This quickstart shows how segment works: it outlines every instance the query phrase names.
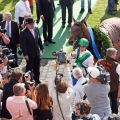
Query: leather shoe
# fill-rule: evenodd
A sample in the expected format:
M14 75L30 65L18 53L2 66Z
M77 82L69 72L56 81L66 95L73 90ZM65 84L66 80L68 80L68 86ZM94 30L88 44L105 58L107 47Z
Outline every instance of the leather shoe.
M65 25L63 23L62 28L65 28Z
M83 13L85 11L83 7L80 12L81 13Z
M71 24L68 24L68 27L71 27Z
M91 7L89 10L88 8L88 13L91 14L92 14L92 12Z
M47 41L44 43L46 47L47 46L49 45Z
M53 44L57 43L51 40L50 42L49 40L49 43Z

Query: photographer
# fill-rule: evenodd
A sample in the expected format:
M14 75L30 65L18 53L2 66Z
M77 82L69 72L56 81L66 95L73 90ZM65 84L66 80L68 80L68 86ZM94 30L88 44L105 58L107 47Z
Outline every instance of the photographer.
M6 34L5 36L5 30L4 30L0 28L0 42L3 42L3 44L8 45L10 41L10 40Z
M3 119L4 120L4 118L7 119L11 119L11 116L6 107L6 102L7 98L14 95L13 90L13 86L17 83L21 83L22 81L23 76L23 72L18 68L14 68L11 74L11 75L9 83L4 86L3 94L2 103L2 109L1 114L2 112L1 116Z
M109 90L110 92L110 87L108 82L106 81L105 83L104 79L106 78L102 77L101 71L98 68L94 67L88 67L87 71L88 71L89 76L89 80L88 83L84 85L84 88L83 88L88 100L89 100L89 101L91 105L91 114L98 114L100 116L101 120L103 120L104 117L109 115L111 114L110 101L108 96Z
M25 73L23 77L23 81L25 84L26 92L26 96L30 98L31 98L32 94L31 96L30 86L31 87L35 85L35 81L33 79L32 73L33 72L29 71Z
M100 66L101 64L110 74L110 91L109 96L111 101L111 105L112 113L114 113L118 114L118 103L120 99L120 66L119 61L118 63L116 59L115 61L117 54L117 50L114 48L108 48L106 51L106 57L105 59L101 59L96 63Z
M18 83L13 86L13 90L14 96L9 97L6 102L6 105L7 109L10 113L12 117L12 120L33 120L33 114L32 110L37 108L37 106L36 102L35 102L32 100L26 97L25 94L26 90L23 83Z
M49 80L49 86L50 94L52 98L53 102L53 120L67 120L71 120L72 112L72 107L73 95L73 91L72 86L70 86L67 80L66 81L63 75L63 74L58 73L55 78L54 80ZM64 119L63 118L64 116Z
M19 30L17 22L15 22L12 18L12 14L10 12L6 12L4 15L4 19L0 24L2 29L6 29L6 34L9 38L10 39L10 43L9 43L8 47L15 56L16 64L15 62L15 67L19 66L17 64L17 46L19 46Z

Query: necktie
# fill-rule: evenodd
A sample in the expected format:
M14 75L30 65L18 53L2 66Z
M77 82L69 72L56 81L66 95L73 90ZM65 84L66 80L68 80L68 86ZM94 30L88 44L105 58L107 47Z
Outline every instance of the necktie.
M9 22L7 22L7 29L6 34L9 38L9 31L10 33L9 28Z

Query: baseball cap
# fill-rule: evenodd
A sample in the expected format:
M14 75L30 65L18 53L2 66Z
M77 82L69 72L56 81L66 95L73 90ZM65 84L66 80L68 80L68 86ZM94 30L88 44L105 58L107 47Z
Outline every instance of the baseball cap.
M87 71L91 77L96 78L100 75L100 72L98 68L94 67L89 67L88 66Z

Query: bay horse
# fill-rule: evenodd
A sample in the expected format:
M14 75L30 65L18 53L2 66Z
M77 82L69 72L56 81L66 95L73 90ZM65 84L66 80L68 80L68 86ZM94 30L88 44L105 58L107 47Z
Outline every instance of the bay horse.
M90 44L89 48L88 49L92 52L95 57L96 58L98 59L103 57L104 56L105 56L106 49L110 47L114 47L118 50L118 54L117 59L118 60L120 61L120 18L115 17L107 19L102 22L101 22L99 26L96 26L92 28L88 27L88 26L85 19L80 22L75 21L74 24L71 29L71 35L69 39L69 44L72 44L74 49L77 47L77 42L78 42L80 38L87 38L89 40Z

